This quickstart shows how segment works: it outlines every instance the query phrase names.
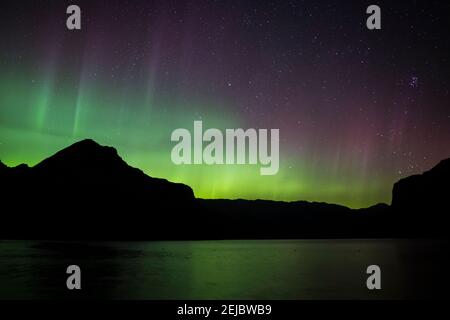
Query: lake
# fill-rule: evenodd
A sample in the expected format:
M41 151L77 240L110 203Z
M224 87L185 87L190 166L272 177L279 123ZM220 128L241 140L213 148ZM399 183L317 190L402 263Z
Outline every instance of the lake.
M441 294L447 285L440 279L448 269L448 245L442 241L420 240L246 240L222 241L102 242L11 241L0 241L0 299L34 299L57 298L80 299L88 298L113 299L388 299L421 298ZM73 264L79 265L82 273L82 289L78 291L66 290L66 267ZM366 286L366 268L373 264L381 266L382 290L368 290Z

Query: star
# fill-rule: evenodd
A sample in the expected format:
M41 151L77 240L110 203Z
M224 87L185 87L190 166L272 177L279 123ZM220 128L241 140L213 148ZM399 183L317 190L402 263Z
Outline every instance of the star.
M412 88L418 88L418 84L419 78L417 76L413 76L410 78L409 85Z

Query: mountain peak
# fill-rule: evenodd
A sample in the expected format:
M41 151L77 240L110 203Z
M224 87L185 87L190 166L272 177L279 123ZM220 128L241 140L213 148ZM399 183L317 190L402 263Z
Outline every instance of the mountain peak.
M35 166L36 168L51 167L67 168L70 167L83 167L85 168L93 166L98 167L123 166L127 166L120 156L115 148L107 146L103 146L91 139L86 139L77 142L61 150L52 156L44 160Z
M74 143L58 152L57 154L71 152L103 152L108 150L109 152L113 151L117 153L116 149L112 147L106 146L101 145L95 141L91 139L85 139Z
M64 206L63 199L70 203L76 198L80 205L89 205L88 199L100 208L107 206L104 199L114 199L110 203L120 203L125 206L140 205L148 201L163 203L168 200L175 199L182 201L191 202L194 197L192 189L185 185L170 182L166 180L150 177L141 170L128 165L119 155L115 148L101 145L92 139L86 139L77 142L63 149L29 169L27 166L0 170L9 172L5 185L13 185L15 190L23 191L25 186L36 195L40 194L50 195L54 198L60 198L60 205Z
M407 177L400 180L394 184L392 199L392 206L397 209L400 208L405 209L404 212L415 210L421 210L425 212L431 212L434 214L438 212L444 211L449 209L449 203L443 199L448 199L449 195L448 187L447 186L450 179L450 158L438 162L438 164L428 171L423 173Z
M437 171L446 170L450 170L450 158L448 158L443 160L442 160L434 167L429 171Z
M88 139L81 140L71 145L73 146L77 145L84 146L90 146L101 147L101 145L94 140L92 139L86 138Z

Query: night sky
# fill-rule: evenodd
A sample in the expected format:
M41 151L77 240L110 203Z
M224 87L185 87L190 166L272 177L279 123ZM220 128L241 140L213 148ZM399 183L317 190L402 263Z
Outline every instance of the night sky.
M69 144L84 138L92 138L100 143L116 147L124 160L151 175L191 185L197 197L325 201L357 208L383 202L390 203L392 184L400 178L427 170L450 155L449 45L450 5L447 1L170 1L50 1L3 1L0 10L0 160L11 166L24 162L33 165ZM204 165L176 166L171 162L170 153L174 143L170 141L171 132L178 127L192 130L193 120L203 120L204 128L280 128L280 172L273 176L260 176L259 165ZM70 4L80 5L82 12L82 31L66 30L66 7ZM366 27L366 7L377 3L382 9L382 30L369 31Z

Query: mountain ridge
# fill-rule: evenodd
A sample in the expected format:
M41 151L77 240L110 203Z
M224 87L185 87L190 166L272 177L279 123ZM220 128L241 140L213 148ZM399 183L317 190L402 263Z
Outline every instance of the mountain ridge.
M439 236L444 232L443 213L449 207L445 200L449 194L444 183L450 179L450 159L446 159L425 173L401 179L393 186L393 199L391 205L381 203L367 208L353 209L340 205L321 202L256 200L202 199L196 198L192 189L186 185L148 176L142 170L129 166L120 156L115 148L101 145L89 138L75 143L59 151L32 167L23 164L10 169L0 161L0 191L5 200L4 207L13 208L8 214L1 215L0 239L14 238L91 239L120 239L124 240L151 239L222 239L299 238L394 237ZM431 209L434 219L423 221L423 210ZM70 223L64 220L64 216L73 217Z

